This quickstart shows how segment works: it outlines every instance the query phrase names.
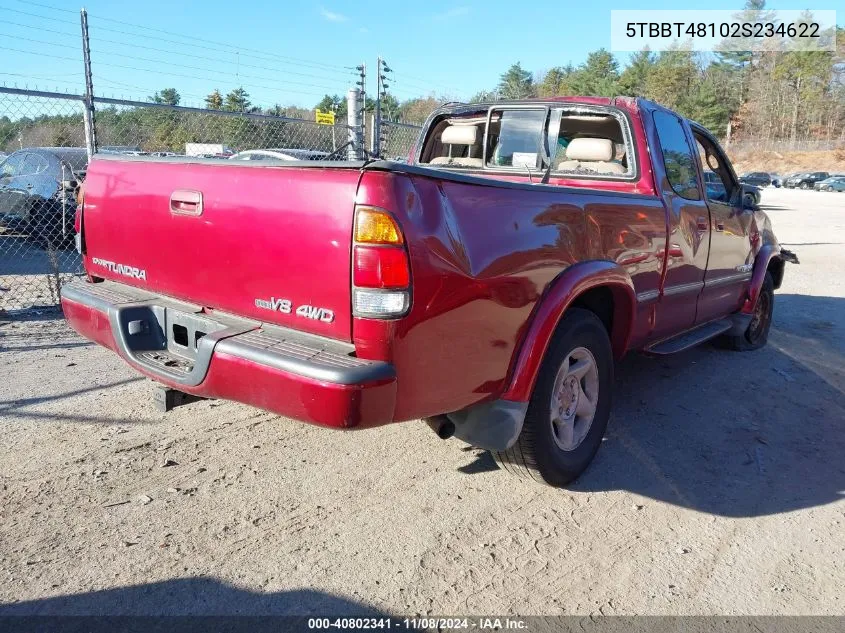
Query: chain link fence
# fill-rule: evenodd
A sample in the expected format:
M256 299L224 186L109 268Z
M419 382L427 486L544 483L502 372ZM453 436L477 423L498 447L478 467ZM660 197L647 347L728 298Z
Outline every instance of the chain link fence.
M385 121L381 121L382 148L381 157L391 160L405 161L409 160L410 154L418 139L422 127L408 124Z
M82 100L79 96L0 88L0 239L0 313L36 307L56 306L61 286L82 272L80 259L74 247L75 184L83 177L87 165Z
M227 155L246 150L271 149L309 150L346 158L346 146L349 140L350 130L346 125L324 125L309 121L273 115L210 110L100 98L95 98L96 113L95 123L98 147L103 151L132 151L146 153ZM209 146L204 149L200 145Z
M83 273L80 258L74 247L74 225L77 185L84 180L87 162L83 96L0 87L0 306L0 313L58 305L60 286ZM351 130L345 125L324 125L311 121L263 114L216 111L95 97L95 126L98 151L158 155L200 155L226 158L237 152L260 149L306 150L313 159L347 159Z

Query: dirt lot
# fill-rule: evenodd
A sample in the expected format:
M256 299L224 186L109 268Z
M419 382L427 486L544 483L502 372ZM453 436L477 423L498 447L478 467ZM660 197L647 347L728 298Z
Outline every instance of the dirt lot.
M768 189L763 193L779 238L800 255L802 265L789 267L777 300L769 347L745 355L708 346L665 360L631 355L619 367L615 415L595 463L569 491L519 481L496 469L488 456L454 441L442 442L421 422L347 434L304 425L237 404L205 401L159 415L150 403L151 386L109 352L81 341L55 319L5 322L0 331L0 614L318 613L471 614L845 614L845 224L845 195Z

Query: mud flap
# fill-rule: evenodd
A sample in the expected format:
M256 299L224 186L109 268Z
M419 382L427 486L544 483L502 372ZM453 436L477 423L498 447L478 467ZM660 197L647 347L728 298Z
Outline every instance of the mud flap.
M528 403L510 401L506 400L499 400L485 403L446 415L455 426L454 437L478 448L497 451L504 451L515 443L521 431L527 411Z

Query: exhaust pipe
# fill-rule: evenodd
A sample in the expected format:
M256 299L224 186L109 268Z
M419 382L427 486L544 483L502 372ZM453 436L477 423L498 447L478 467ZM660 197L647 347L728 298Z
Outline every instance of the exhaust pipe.
M446 415L438 415L425 420L440 439L445 440L450 438L454 435L455 429L454 423L450 421Z

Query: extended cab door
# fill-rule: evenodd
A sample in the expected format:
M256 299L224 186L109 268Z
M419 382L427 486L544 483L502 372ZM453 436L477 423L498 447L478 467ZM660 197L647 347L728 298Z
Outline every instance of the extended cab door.
M703 288L710 241L709 211L701 193L695 153L684 121L674 113L650 103L653 126L648 126L649 142L653 150L652 155L656 184L666 204L668 212L668 239L665 255L665 272L653 330L653 339L662 339L690 328L696 323L697 299Z
M711 231L709 254L704 287L699 300L696 322L701 323L718 318L739 310L746 296L752 273L753 257L749 233L754 211L743 208L742 188L727 158L713 137L703 128L692 124L691 129L696 142L698 163L705 183L706 202L709 212Z

